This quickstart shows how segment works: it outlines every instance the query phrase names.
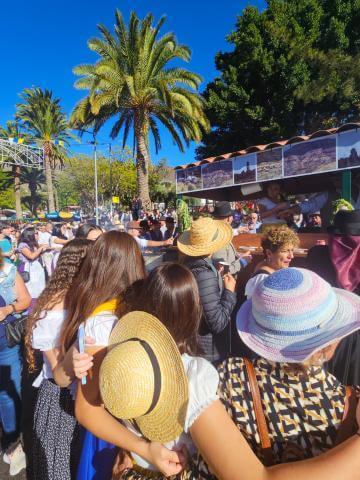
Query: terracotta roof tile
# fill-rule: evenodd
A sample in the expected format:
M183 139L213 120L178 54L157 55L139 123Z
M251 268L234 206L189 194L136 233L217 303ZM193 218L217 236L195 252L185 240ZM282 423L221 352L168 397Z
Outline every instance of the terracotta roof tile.
M356 128L360 128L360 123L348 123L336 128L325 129L316 131L309 135L301 135L293 137L287 140L280 140L264 145L251 146L246 149L238 151L226 153L213 157L209 157L200 161L195 162L175 167L175 170L183 169L208 163L210 163L248 154L254 152L258 152L274 148L277 148L285 145L303 141L306 141L311 139L334 134L344 131Z

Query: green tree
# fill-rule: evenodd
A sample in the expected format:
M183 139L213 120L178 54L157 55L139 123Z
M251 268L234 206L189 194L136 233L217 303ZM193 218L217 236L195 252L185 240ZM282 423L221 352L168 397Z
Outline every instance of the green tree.
M176 207L176 198L175 177L174 170L168 164L166 159L161 159L157 164L150 167L150 180L149 184L151 197L155 202L163 202L167 205L171 207Z
M162 147L158 126L159 122L165 127L181 151L192 140L200 141L203 131L208 129L208 122L203 111L203 99L197 92L201 80L200 76L184 68L168 65L173 61L190 61L190 51L188 47L179 44L173 33L168 33L159 38L159 32L165 21L165 16L155 25L151 14L140 20L135 13L131 14L128 27L125 23L121 13L117 10L115 14L115 32L114 36L103 24L98 27L101 33L101 38L89 39L88 47L99 55L99 60L93 65L80 65L73 70L81 78L75 83L76 88L89 90L89 95L78 103L72 115L72 124L79 128L91 124L97 131L109 118L116 117L110 136L115 139L122 131L124 147L131 129L134 134L134 144L136 151L137 185L138 193L145 206L150 203L148 178L150 161L149 146L149 133L154 139L156 151Z
M22 213L21 198L21 189L20 191L21 183L20 177L21 175L21 165L12 165L12 171L14 182L14 189L15 203L16 217L21 219L23 217ZM5 138L17 138L22 136L20 132L20 128L18 123L14 121L8 121L5 127L0 127L0 137Z
M42 202L43 200L43 195L39 192L46 181L45 176L43 171L38 169L23 167L21 173L21 183L28 185L30 195L23 198L23 200L27 207L35 218L37 215L37 210Z
M236 29L226 38L233 48L230 52L216 54L216 63L220 75L207 85L204 95L206 99L206 112L213 128L211 132L204 136L203 143L197 150L198 159L284 138L349 121L360 120L359 86L360 20L359 0L269 0L267 8L260 13L256 7L247 7L237 19Z
M13 209L15 205L14 189L12 188L13 184L13 178L11 173L0 169L0 208L4 208Z
M22 103L17 105L17 109L16 118L30 136L31 140L44 150L44 161L46 182L48 199L48 211L55 211L54 194L52 172L60 166L62 166L66 157L66 148L69 144L69 140L74 137L69 131L66 117L60 106L60 99L54 97L50 90L37 88L33 88L24 90L21 95Z

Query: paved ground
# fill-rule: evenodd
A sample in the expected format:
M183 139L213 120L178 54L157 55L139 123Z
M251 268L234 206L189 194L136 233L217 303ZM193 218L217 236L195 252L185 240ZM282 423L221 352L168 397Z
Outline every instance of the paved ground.
M0 465L0 480L27 480L26 472L24 471L19 474L20 475L10 477L8 474L9 466L3 463L2 459L1 458Z

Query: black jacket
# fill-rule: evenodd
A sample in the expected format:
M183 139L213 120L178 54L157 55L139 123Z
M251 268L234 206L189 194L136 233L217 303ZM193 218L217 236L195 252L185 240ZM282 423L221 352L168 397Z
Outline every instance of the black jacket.
M202 354L205 358L212 362L217 362L222 360L229 356L231 347L231 315L236 303L236 294L224 288L222 279L209 259L189 258L185 262L187 267L191 270L195 277L198 285L203 312L203 316L201 321L199 342Z

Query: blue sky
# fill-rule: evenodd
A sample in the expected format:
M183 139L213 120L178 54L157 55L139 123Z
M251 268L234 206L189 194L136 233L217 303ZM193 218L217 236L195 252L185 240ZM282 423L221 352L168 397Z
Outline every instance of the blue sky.
M92 62L97 58L87 47L87 40L93 36L97 36L97 24L102 23L111 29L114 23L114 10L119 7L127 19L131 10L135 10L140 17L151 11L158 19L163 13L168 16L162 32L174 31L179 41L192 49L192 58L188 68L204 76L203 86L217 75L214 63L215 54L220 50L230 49L224 37L234 28L237 15L248 5L254 5L261 9L266 5L264 0L241 1L237 0L161 0L32 0L19 0L11 2L4 2L1 7L2 67L0 77L0 123L3 124L14 116L16 102L20 101L18 95L25 87L38 86L53 90L54 94L62 99L62 106L68 114L84 93L73 88L75 78L71 70L76 64ZM166 156L172 166L193 161L195 144L181 154L166 132L162 132L162 149L157 156L152 152L153 162ZM99 140L107 141L109 128L105 127L99 134ZM73 151L88 151L88 146L75 146Z

